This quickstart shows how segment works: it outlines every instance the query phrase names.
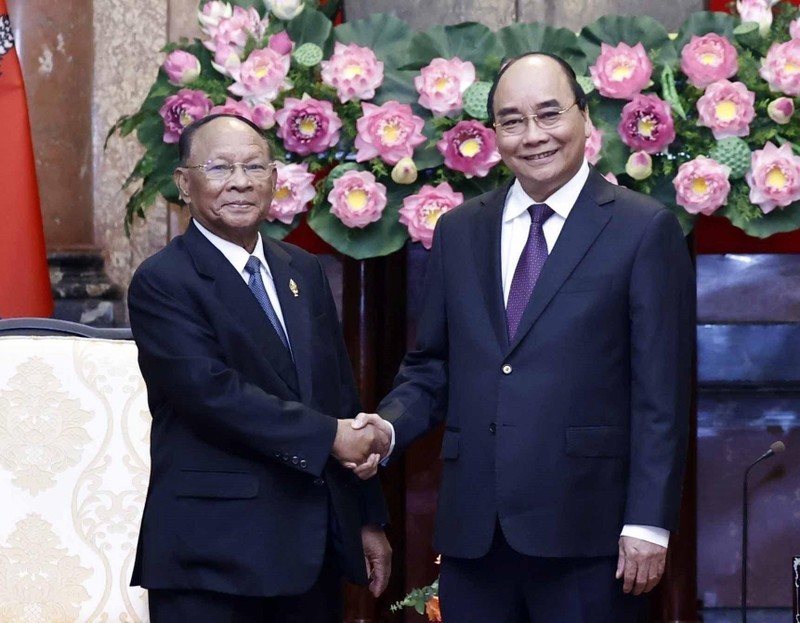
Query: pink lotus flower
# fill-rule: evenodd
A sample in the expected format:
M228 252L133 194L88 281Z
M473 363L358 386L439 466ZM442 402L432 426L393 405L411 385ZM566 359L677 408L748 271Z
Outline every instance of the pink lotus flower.
M493 166L502 159L496 147L496 134L479 122L474 120L460 121L454 128L443 133L441 140L437 142L436 147L444 157L444 165L450 169L463 172L468 177L485 177Z
M276 134L282 139L287 150L294 152L302 156L306 156L312 153L321 153L337 144L342 123L329 101L322 101L311 98L305 93L303 98L299 99L287 97L284 103L284 108L275 114L275 119L280 127Z
M790 37L793 39L800 39L800 17L791 22L789 27Z
M254 121L253 112L251 108L246 102L237 100L228 96L224 104L215 106L210 110L208 114L221 114L221 113L238 115L250 121Z
M425 121L412 113L411 107L407 104L400 104L394 100L378 106L362 101L363 116L357 120L357 135L354 145L357 150L356 161L361 162L379 157L388 164L395 165L402 157L412 157L414 149L427 139L421 132Z
M639 181L646 179L652 175L652 157L647 153L643 151L639 151L631 154L626 162L625 169L626 174L632 178Z
M759 31L762 36L766 36L771 26L773 18L772 11L772 6L779 0L737 0L736 5L737 10L742 22L754 22L759 24Z
M440 216L463 203L464 197L462 193L454 192L450 185L446 182L435 187L430 185L424 185L417 194L405 197L403 201L403 206L399 211L399 222L407 227L412 240L421 242L425 249L431 249L435 225Z
M612 172L609 172L602 176L607 180L607 181L615 185L619 185L617 178Z
M433 59L430 64L422 68L419 76L414 78L414 84L417 91L420 95L419 104L425 108L431 110L436 117L460 113L463 105L462 98L464 92L476 79L475 66L470 62L465 62L455 57L449 60L438 58Z
M290 224L296 215L307 211L309 202L315 197L316 193L314 186L314 174L308 172L307 164L287 164L276 162L277 179L267 220L271 221L278 220L286 224Z
M606 97L621 99L630 99L650 83L653 67L641 42L632 47L620 42L616 47L601 42L601 52L594 64L590 68L591 77L600 94Z
M198 11L198 19L200 23L202 31L212 39L216 37L219 24L222 20L230 18L233 14L232 6L229 3L216 0L212 0L204 5L202 11Z
M385 186L377 182L373 174L365 171L350 170L334 181L332 189L328 196L328 200L331 205L331 213L342 221L345 226L362 228L373 222L380 220L387 202Z
M235 5L231 17L223 17L219 19L212 39L204 42L204 46L213 51L220 45L227 45L236 50L238 54L242 55L246 47L249 35L253 37L256 41L260 41L266 32L268 25L268 19L261 20L256 8L250 7L246 9Z
M336 42L333 54L329 60L321 62L321 77L323 83L336 89L338 97L342 103L349 101L373 99L376 90L382 84L384 77L384 64L379 61L371 49L352 43L346 45Z
M163 139L164 143L177 143L184 128L192 122L206 116L214 104L204 91L185 89L181 89L177 94L167 97L159 112L163 120L165 128Z
M238 76L239 74L242 62L238 51L226 44L219 44L214 51L214 59L211 63L215 70L228 77Z
M183 86L192 82L200 75L201 69L200 61L196 56L181 50L175 50L168 55L163 64L163 68L168 77L170 83L177 86Z
M749 198L752 203L758 205L766 215L777 207L785 207L800 200L800 158L793 153L791 145L787 143L778 148L772 142L767 142L764 149L753 151L751 167L746 174L745 178L750 188Z
M233 76L236 82L227 89L238 96L271 101L275 99L280 91L291 87L291 83L287 79L291 60L289 55L282 55L269 48L258 50L254 50Z
M767 109L768 115L773 121L781 125L787 124L790 122L795 110L794 102L791 98L781 97L770 102Z
M693 35L690 42L684 46L681 52L681 69L693 86L702 89L716 81L729 78L736 74L738 70L738 54L735 47L725 38L715 33L710 33L700 37Z
M270 36L269 40L268 47L279 54L286 55L291 54L294 45L286 31L281 31Z
M617 128L623 142L633 150L641 150L653 155L662 151L675 139L674 125L669 104L655 95L636 94L632 100L623 107L621 121Z
M597 163L601 156L603 133L593 125L590 118L591 133L585 144L584 154L588 162L593 165Z
M708 86L704 94L697 102L697 107L699 115L698 125L709 127L717 140L733 136L740 137L749 135L749 124L755 117L755 93L749 91L743 83L739 82L733 83L723 79Z
M781 92L787 95L794 96L800 95L800 39L794 39L780 44L776 43L771 46L765 58L761 59L761 66L759 73L763 79L767 81L771 90Z
M275 118L276 114L274 107L269 103L264 102L262 103L256 103L252 108L253 122L260 127L265 130L272 128L276 122Z
M683 207L689 213L710 215L727 202L727 198L730 191L730 184L728 178L730 174L730 168L704 156L699 156L694 160L681 164L673 182L676 192L676 202Z

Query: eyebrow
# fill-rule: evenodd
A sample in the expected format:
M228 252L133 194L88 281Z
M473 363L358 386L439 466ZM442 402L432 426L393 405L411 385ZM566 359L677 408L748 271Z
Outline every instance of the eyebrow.
M535 109L540 110L544 108L562 107L559 101L555 99L551 99L546 101L538 103ZM501 116L511 114L520 114L520 111L517 107L511 106L502 108L497 111L496 116L500 117Z

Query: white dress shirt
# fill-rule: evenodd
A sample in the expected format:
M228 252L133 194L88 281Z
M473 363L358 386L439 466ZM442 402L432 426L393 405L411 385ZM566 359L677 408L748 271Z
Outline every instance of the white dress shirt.
M291 344L291 339L287 330L273 278L268 263L264 254L262 239L259 232L253 253L249 253L242 247L224 239L205 228L197 220L193 219L193 223L202 234L218 249L240 274L246 285L249 281L251 275L244 268L250 256L256 256L261 262L260 272L268 296L289 343Z
M571 211L589 176L589 166L585 159L578 172L565 184L542 202L535 201L523 190L519 180L515 181L508 192L504 208L501 232L501 271L504 299L507 304L511 284L516 267L529 234L531 219L528 209L532 203L546 203L555 213L543 223L542 228L549 254L551 252ZM621 536L629 536L667 547L669 540L669 531L659 527L627 524L622 527Z

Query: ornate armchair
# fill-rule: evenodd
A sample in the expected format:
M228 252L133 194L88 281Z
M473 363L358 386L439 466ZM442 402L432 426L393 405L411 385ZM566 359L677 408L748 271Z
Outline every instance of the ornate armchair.
M147 621L145 591L128 587L149 470L149 434L150 420L144 383L138 370L136 347L127 329L97 329L63 321L35 319L0 320L0 622L104 621L132 622Z

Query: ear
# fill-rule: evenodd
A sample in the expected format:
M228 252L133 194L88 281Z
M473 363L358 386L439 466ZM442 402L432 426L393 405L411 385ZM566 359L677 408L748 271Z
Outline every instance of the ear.
M586 108L582 113L584 115L585 123L584 121L585 131L585 138L589 138L591 136L592 124L589 112L588 104Z
M186 205L190 204L191 198L189 190L189 181L186 168L178 167L173 174L173 180L178 190L179 196Z

